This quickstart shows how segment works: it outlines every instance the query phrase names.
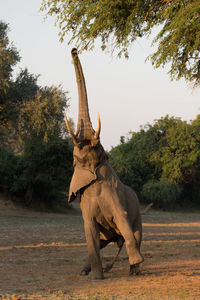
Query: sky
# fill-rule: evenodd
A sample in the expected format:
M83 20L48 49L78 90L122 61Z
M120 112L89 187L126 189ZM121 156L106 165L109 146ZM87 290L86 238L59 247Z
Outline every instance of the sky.
M194 119L200 112L200 88L194 90L183 80L172 82L167 72L167 68L154 69L149 61L145 63L146 57L152 53L151 41L144 38L136 41L132 46L129 53L129 59L113 57L109 54L102 52L98 44L93 51L85 51L79 56L82 66L86 82L91 120L95 130L97 123L97 111L100 114L102 126L101 131L101 142L105 149L109 151L113 147L119 145L121 136L129 137L129 131L138 131L141 127L148 123L153 124L154 120L158 119L167 115L178 117L188 121ZM70 107L66 114L77 124L78 108L78 98L74 67L72 63L71 52L73 45L68 45L66 37L64 42L60 44L58 34L59 30L54 25L55 19L52 17L44 21L44 14L39 11L42 0L19 0L15 1L11 0L0 0L0 20L8 23L10 28L9 37L19 52L21 59L20 63L16 67L15 73L19 72L20 68L28 68L29 72L36 75L40 75L39 80L39 84L43 86L59 85L61 84L64 90L69 92L70 102Z

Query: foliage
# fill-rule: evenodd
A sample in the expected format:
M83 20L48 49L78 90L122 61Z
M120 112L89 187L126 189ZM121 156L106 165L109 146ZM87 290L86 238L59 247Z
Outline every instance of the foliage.
M138 191L140 191L144 183L149 180L154 176L154 171L153 164L149 161L149 157L153 151L154 145L153 138L150 132L146 132L142 129L139 133L131 132L131 138L126 142L121 143L120 145L112 149L109 154L110 158L110 162L122 181L126 184L130 186ZM146 145L149 145L148 149Z
M69 185L72 173L72 145L68 139L57 138L51 139L47 142L35 136L35 138L32 137L26 145L22 157L23 161L24 171L21 177L26 180L26 185L25 198L26 204L30 204L33 200L36 201L41 201L49 204L56 203L60 197L61 201L65 193L66 196L66 192Z
M27 106L30 99L35 99L35 96L39 87L37 83L38 76L33 76L35 75L29 73L27 69L20 71L15 80L10 80L10 85L4 98L5 102L4 106L7 113L4 117L5 122L0 125L1 132L0 139L4 144L15 152L21 152L23 149L23 144L21 138L20 126L22 126L21 122L20 117L21 110L26 102Z
M8 86L9 88L10 79L13 69L15 65L19 60L19 55L17 51L12 44L9 43L8 34L7 36L9 28L8 25L0 21L0 89L1 101L2 99L2 95L7 92Z
M72 146L68 138L63 139L62 135L63 111L66 107L68 99L65 94L60 88L52 87L50 88L46 87L41 89L36 94L34 100L31 99L27 102L23 102L21 108L19 116L19 126L18 130L23 144L23 152L22 157L25 170L24 171L23 177L28 179L25 196L26 203L30 203L35 199L40 199L41 201L51 203L53 199L54 201L61 196L60 192L66 191L72 172Z
M2 126L3 125L7 124L8 117L10 113L10 101L8 104L7 99L7 95L11 82L12 72L14 67L19 60L19 55L17 51L14 46L10 43L9 44L8 34L9 26L1 21L0 22L0 130Z
M13 66L20 59L14 47L10 45L7 34L8 26L0 21L0 67L2 67L0 77L1 82L0 99L1 116L0 125L0 140L1 144L0 153L0 190L21 197L26 204L32 204L35 202L44 202L49 205L61 199L69 184L72 172L72 145L64 126L64 112L68 107L69 99L66 92L63 91L61 86L42 87L37 84L38 76L29 73L27 69L21 70L14 80L12 77Z
M199 186L200 182L200 139L199 135L200 127L200 116L197 116L196 119L188 123L178 118L167 116L155 121L154 125L148 124L137 133L133 132L131 138L127 141L122 143L110 151L110 161L120 177L122 181L136 189L137 192L142 193L146 201L153 201L157 207L164 207L168 204L171 205L179 201L180 194L183 200L194 203L200 203L200 190ZM169 199L165 194L169 190Z
M151 157L151 161L155 163L161 170L161 179L176 183L186 183L190 182L194 180L193 175L193 171L198 165L200 157L200 149L195 139L199 136L193 134L194 132L192 125L180 119L171 118L170 120L168 116L158 121L155 125L160 131L162 127L165 129L161 131L162 136L159 142L159 146L158 150L153 153ZM168 124L171 123L171 125L167 128L166 124Z
M48 143L43 142L43 145L37 138L34 142L32 138L31 143L27 144L22 155L16 155L10 150L2 146L0 149L0 191L9 193L16 196L21 197L26 205L31 205L35 202L37 203L41 202L45 203L49 206L61 201L64 196L68 187L72 173L72 144L67 140L60 139L56 141L52 141Z
M158 42L158 47L156 52L151 57L153 65L157 68L171 62L171 68L169 72L172 79L179 79L183 77L188 81L192 81L196 85L200 85L200 2L195 0L194 1L186 0L183 1L178 0L166 1L168 3L163 7L163 11L158 14L161 19L163 15L164 25L154 40L154 44Z
M24 141L28 139L32 138L32 136L40 136L44 141L48 141L49 138L55 136L55 135L59 136L61 134L60 129L61 125L63 121L63 111L67 108L67 104L68 100L66 93L63 92L61 88L53 87L45 87L38 90L32 99L30 97L29 101L24 100L21 104L19 116L19 125L18 129Z
M155 208L159 208L166 209L174 208L181 199L183 188L180 186L174 183L159 181L150 181L143 185L141 193L144 202L148 204L149 203L153 203Z
M11 150L7 149L3 146L1 146L0 149L0 190L3 191L9 192L13 192L15 188L13 183L17 183L20 173L21 166L20 165L20 157L17 157Z
M46 16L56 16L56 23L60 29L59 38L62 42L66 34L70 36L69 43L75 42L78 48L82 49L92 49L97 38L100 38L102 50L107 49L111 51L117 50L120 57L123 53L128 59L128 47L139 37L150 35L154 27L160 25L160 30L154 40L154 42L157 46L157 50L151 57L153 65L157 68L171 62L171 68L169 72L172 79L179 79L183 77L188 81L193 81L195 85L200 85L200 2L196 0L192 1L188 0L136 0L87 0L79 1L73 0L69 1L65 0L43 0L41 10L46 12Z

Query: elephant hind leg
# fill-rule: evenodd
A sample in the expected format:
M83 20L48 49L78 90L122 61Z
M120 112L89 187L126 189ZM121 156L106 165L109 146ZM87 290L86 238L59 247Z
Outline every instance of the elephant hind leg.
M104 267L104 272L107 272L111 270L114 264L120 253L123 246L123 242L122 244L120 244L118 251L112 262L106 265L105 269Z
M130 225L128 220L125 214L119 214L119 216L116 216L116 222L117 226L121 233L125 241L126 248L129 259L129 261L130 265L134 265L137 264L142 263L144 259L140 252L140 248L138 244L138 242L134 234L134 232L131 226Z
M137 243L138 248L140 249L142 238L142 231L141 220L140 215L138 221L137 219L133 227L134 236ZM139 264L133 264L135 265L130 265L130 270L129 274L130 276L135 275L141 275L140 266Z
M136 219L135 221L134 219L134 224L132 226L132 230L134 234L135 240L136 238L137 245L140 249L142 238L142 228L141 217L139 214L137 218Z

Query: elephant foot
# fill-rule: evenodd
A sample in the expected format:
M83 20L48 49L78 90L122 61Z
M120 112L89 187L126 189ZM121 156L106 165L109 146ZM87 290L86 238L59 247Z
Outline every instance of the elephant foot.
M112 269L113 265L112 262L111 264L107 264L103 269L104 272L108 272Z
M92 280L100 280L104 279L104 274L100 272L101 273L97 272L91 272L90 276Z
M87 276L90 272L91 271L90 268L83 268L80 273L81 276Z
M139 264L134 264L136 265L130 265L130 269L129 274L131 276L136 275L138 275L136 276L141 275L141 271L140 270Z
M97 271L91 271L91 268L90 267L86 267L86 266L81 270L80 274L81 276L85 276L89 275L90 278L94 280L104 279L104 275L102 271L103 270ZM90 272L90 276L89 274Z

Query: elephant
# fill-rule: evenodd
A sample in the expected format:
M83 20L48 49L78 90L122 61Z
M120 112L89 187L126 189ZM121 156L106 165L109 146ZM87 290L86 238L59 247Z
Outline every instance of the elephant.
M68 131L71 136L74 145L73 156L73 164L74 170L69 189L69 204L79 195L80 197L80 205L84 224L84 228L88 252L88 257L80 275L90 275L92 279L103 279L105 270L103 268L100 254L100 250L110 243L115 242L119 248L119 253L124 243L125 243L130 265L130 275L139 274L139 265L144 259L141 253L140 249L142 238L142 227L141 216L138 197L132 189L122 183L109 163L107 155L100 141L100 137L101 123L99 115L97 113L97 127L96 132L93 128L90 119L86 86L83 72L76 48L73 48L71 52L72 55L78 89L79 107L77 129L75 134L70 125L65 114L65 121ZM111 268L113 263L107 269Z

